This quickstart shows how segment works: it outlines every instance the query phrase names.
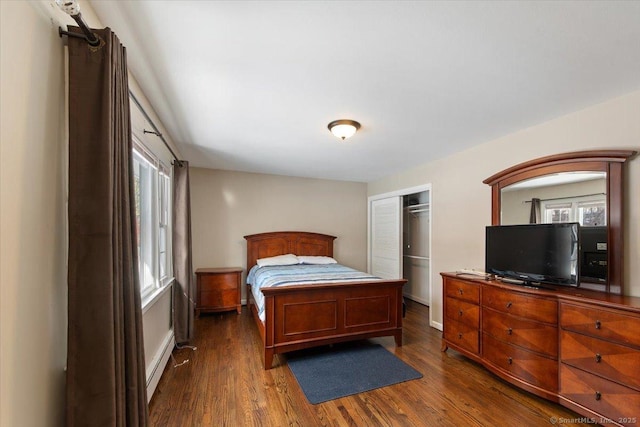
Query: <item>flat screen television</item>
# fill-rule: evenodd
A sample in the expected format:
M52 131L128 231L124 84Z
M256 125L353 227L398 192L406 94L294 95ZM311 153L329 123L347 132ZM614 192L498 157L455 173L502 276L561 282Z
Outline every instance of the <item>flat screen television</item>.
M486 227L486 249L485 272L507 279L515 279L527 285L548 284L571 286L579 286L579 267L578 263L579 237L579 223L560 223L556 224L539 224L492 226Z

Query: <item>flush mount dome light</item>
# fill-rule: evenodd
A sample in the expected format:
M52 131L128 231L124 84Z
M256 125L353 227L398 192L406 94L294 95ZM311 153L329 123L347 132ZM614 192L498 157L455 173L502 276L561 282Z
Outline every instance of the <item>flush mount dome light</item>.
M343 140L350 137L355 134L357 130L361 127L360 123L353 120L342 119L344 120L335 120L328 124L328 129L337 137Z

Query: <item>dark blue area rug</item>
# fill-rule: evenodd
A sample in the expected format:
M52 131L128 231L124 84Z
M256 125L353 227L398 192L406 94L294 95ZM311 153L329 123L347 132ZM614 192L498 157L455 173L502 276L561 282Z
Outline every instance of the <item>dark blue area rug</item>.
M339 344L329 347L299 351L287 354L287 362L309 402L315 404L422 377L420 373L399 359L380 345L367 342L360 341L355 343Z

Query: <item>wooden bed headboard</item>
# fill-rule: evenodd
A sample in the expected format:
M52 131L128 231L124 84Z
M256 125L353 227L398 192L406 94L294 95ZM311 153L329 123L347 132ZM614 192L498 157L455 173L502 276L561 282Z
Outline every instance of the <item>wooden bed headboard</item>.
M328 256L333 257L333 241L337 238L334 236L310 232L284 231L286 232L270 232L243 236L247 241L247 272L256 264L257 259L274 256L288 254L314 256Z

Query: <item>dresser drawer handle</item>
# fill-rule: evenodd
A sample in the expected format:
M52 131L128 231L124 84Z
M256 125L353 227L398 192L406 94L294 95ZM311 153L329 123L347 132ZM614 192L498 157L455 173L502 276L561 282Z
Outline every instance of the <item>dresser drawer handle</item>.
M458 291L460 295L463 295L463 289L459 288Z
M596 354L595 357L595 359L596 363L600 363L602 358L600 354Z
M507 360L509 365L512 365L513 360L512 357L508 357L508 358Z
M599 401L600 399L601 401L601 393L598 391L596 391L595 394L595 400Z
M458 312L459 316L461 316L463 315L463 311L461 310L459 310L459 314Z
M508 328L507 333L508 335L512 335L512 328Z
M595 325L595 329L601 329L601 322L598 320L596 320Z
M510 300L506 305L507 310L509 308L511 308L512 304L512 303Z
M462 339L463 334L461 333L459 333L458 336L459 339Z

